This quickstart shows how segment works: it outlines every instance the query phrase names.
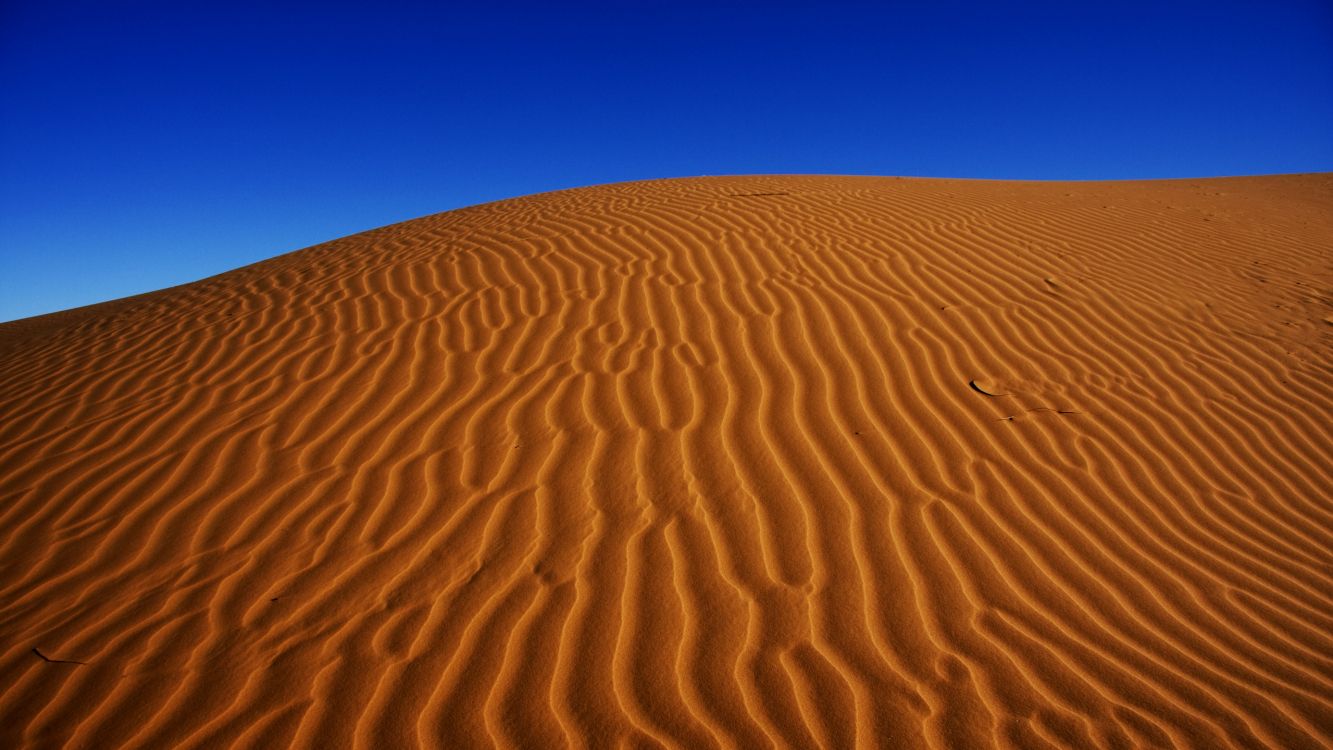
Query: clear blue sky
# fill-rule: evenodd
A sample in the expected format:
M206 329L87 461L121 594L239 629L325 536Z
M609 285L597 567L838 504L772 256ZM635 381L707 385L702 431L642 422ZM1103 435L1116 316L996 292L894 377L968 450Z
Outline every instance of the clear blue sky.
M642 178L735 173L834 173L1038 179L1150 178L1333 170L1333 4L1327 0L1230 2L890 2L855 4L758 2L556 3L229 3L0 0L0 320L19 318L182 283L353 232L474 203L559 188Z

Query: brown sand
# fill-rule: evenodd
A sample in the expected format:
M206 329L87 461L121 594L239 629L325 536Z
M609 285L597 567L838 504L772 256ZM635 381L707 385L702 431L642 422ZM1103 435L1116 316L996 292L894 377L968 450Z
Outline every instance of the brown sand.
M483 205L382 228L158 293L0 326L0 747L278 747L658 746L675 747L1317 747L1333 741L1333 174L1154 182L1028 183L840 177L703 177L578 189Z

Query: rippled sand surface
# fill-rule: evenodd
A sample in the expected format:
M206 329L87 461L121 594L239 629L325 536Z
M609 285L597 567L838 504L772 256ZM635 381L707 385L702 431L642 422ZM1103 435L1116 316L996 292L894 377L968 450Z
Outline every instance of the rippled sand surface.
M96 748L717 747L1327 747L1333 740L1333 182L1328 174L1151 182L1033 183L844 177L716 177L619 184L543 194L453 211L351 236L192 284L0 327L0 746Z

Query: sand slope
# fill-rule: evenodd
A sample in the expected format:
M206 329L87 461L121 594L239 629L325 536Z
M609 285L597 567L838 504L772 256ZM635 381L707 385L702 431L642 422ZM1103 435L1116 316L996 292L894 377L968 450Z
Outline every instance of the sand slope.
M1019 183L844 177L697 178L591 187L488 204L378 229L162 292L0 327L0 747L617 747L1320 747L1333 737L1333 174L1140 183Z

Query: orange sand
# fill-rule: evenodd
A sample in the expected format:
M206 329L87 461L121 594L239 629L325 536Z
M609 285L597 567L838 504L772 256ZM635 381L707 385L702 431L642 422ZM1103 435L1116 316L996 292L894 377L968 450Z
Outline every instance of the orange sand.
M1320 747L1333 741L1333 174L1154 182L1036 183L837 177L727 177L638 182L544 194L454 211L348 237L185 286L0 327L0 747L639 747Z

